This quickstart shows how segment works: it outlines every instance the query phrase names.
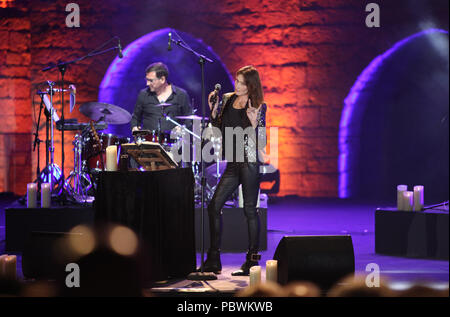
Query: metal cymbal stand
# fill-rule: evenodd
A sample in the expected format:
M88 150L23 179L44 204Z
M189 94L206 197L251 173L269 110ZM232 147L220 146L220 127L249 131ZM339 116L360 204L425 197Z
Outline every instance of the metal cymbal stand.
M53 102L54 88L55 83L51 81L47 81L49 87L48 91L50 96L50 100L48 100L47 95L43 95L42 98L43 101L49 109L50 115L47 119L46 136L47 134L46 147L46 161L47 165L46 166L41 173L40 177L42 182L46 182L50 183L51 192L55 195L59 195L62 189L62 185L63 181L61 170L54 162L54 130L55 122L57 117L56 110L53 106ZM48 124L50 127L50 141L48 138ZM50 157L50 164L48 164L48 157Z
M87 169L85 160L82 160L82 154L84 142L82 134L76 134L73 142L74 146L74 169L69 175L65 182L65 187L68 192L72 197L75 201L82 203L91 203L94 199L94 197L88 195L89 190L93 187L92 181L88 173L85 172Z

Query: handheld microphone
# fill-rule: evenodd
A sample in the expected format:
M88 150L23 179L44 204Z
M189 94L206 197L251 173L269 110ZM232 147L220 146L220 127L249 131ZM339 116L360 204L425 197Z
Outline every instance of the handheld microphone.
M170 31L168 34L168 46L167 50L170 51L172 50L171 44L172 40L172 34Z
M217 103L216 102L218 97L218 93L221 89L221 85L219 84L217 84L215 85L214 94L211 96L210 101L213 104Z
M123 58L122 46L121 45L120 38L118 38L118 56L119 58Z

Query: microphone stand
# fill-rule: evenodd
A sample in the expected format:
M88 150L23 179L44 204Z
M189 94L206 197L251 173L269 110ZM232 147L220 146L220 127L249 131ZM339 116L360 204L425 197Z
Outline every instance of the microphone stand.
M49 147L50 157L50 163L49 174L50 172L49 180L51 191L52 193L53 191L53 178L55 166L54 163L54 112L55 110L53 104L53 97L54 93L53 84L52 82L48 82L50 91L50 97L51 111L50 118L51 122L50 125L51 133L50 131L51 136L50 149ZM62 183L61 187L63 187L63 185L64 179L60 175L60 180ZM57 184L60 181L56 181Z
M41 99L38 120L36 127L36 130L34 134L35 136L33 144L33 151L35 151L36 150L36 146L37 144L37 160L36 177L36 181L38 185L38 192L40 191L41 181L42 183L40 176L40 143L43 141L39 139L39 132L40 120L43 108L44 108L43 103L44 105L43 94L45 93L40 92L38 93Z
M166 120L171 122L175 125L179 127L183 130L194 136L195 138L200 139L200 136L199 136L187 128L180 124L174 120L168 115L164 115L166 119Z
M201 263L200 272L194 272L189 274L187 278L190 280L214 280L218 278L214 273L210 272L204 272L204 208L206 179L204 175L204 161L202 157L202 151L200 151L201 171L201 189L202 187L201 196L201 238ZM205 68L205 63L208 62L212 63L212 60L196 52L185 43L181 40L174 40L170 38L169 40L173 42L177 45L192 53L198 58L198 62L200 66L201 70L201 81L202 103L202 132L205 127L205 119L204 121L206 95L205 88L205 76L204 72ZM181 39L181 38L175 31L174 33Z
M53 69L57 67L59 69L61 76L61 120L62 124L61 133L61 144L62 148L61 155L61 169L62 189L61 204L64 205L67 201L65 185L64 168L64 158L65 160L64 151L64 132L65 128L64 113L64 75L67 69L68 65L76 63L90 57L103 54L104 53L116 49L121 49L117 46L98 52L97 51L113 40L119 37L115 36L97 48L86 55L76 59L70 61L64 62L60 62L57 64L52 64L41 70L44 72Z

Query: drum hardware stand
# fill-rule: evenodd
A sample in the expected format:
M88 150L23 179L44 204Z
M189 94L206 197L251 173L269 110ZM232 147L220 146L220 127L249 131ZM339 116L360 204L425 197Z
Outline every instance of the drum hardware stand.
M64 183L65 182L64 171L64 158L65 160L64 151L64 129L65 131L64 122L65 124L64 117L64 76L66 68L69 63L59 63L58 65L54 65L43 69L42 71L46 71L51 69L57 66L61 74L61 87L60 91L61 99L61 116L60 121L62 122L61 137L61 148L62 146L61 155L61 177L62 181L61 192L56 193L61 200L61 202L64 206L67 200ZM51 166L53 166L54 154L54 139L53 114L52 116L51 133L52 137L51 152L51 157L52 161ZM51 85L50 92L52 109L52 113L54 111L53 104L53 87L54 83L50 84ZM52 183L51 186L52 189Z
M121 49L120 45L104 50L99 52L99 50L105 46L113 40L119 37L115 36L97 48L86 55L71 61L64 62L60 62L56 65L52 63L50 66L45 67L42 71L44 72L53 69L57 67L59 69L61 76L61 120L62 124L61 135L61 148L62 146L61 155L61 176L63 184L61 193L60 197L62 206L68 201L66 194L69 194L65 191L64 180L65 180L64 173L64 158L65 160L64 151L64 113L64 76L67 69L68 65L78 62L90 57L102 54L111 50L119 49L119 54ZM52 125L52 135L53 133L53 123ZM52 150L54 150L53 147L52 143ZM53 144L53 138L52 141Z
M42 181L42 180L40 176L41 173L40 168L40 143L44 141L39 139L39 135L40 121L42 110L44 108L43 103L44 105L43 95L46 94L38 90L37 94L41 97L40 107L37 125L36 126L36 130L34 134L35 138L34 137L33 148L33 153L36 149L36 144L38 148L37 153L37 161L36 178L34 182L37 182L38 190L39 193ZM48 143L48 117L46 109L44 109L44 113L46 117L46 124L47 138L45 142L47 145ZM48 152L46 149L46 165L48 165Z
M83 139L82 135L76 134L74 142L74 170L70 174L65 182L65 188L77 202L83 203L92 202L94 197L88 196L88 192L92 187L93 185L89 175L86 171L86 161L82 160Z
M38 145L37 180L39 188L42 183L46 182L50 183L50 186L52 194L58 195L62 187L62 183L61 170L54 162L54 121L57 116L53 107L53 97L54 91L53 87L54 83L48 80L50 100L46 99L45 92L38 91L37 94L41 97L40 111L35 136L35 141L33 149L34 152L36 144ZM38 129L39 131L41 112L43 108L46 119L46 139L45 143L46 155L46 167L40 172L40 152L39 143L44 142L38 138ZM51 130L51 134L49 137L49 125ZM46 107L42 106L45 102ZM50 158L50 164L48 163Z
M218 277L213 273L208 272L204 272L204 211L205 195L206 179L204 173L204 162L202 156L202 150L200 156L201 166L201 184L202 188L201 201L201 234L202 238L201 249L202 249L201 256L201 263L200 272L194 272L188 275L187 279L194 280L214 280ZM184 42L174 29L173 31L181 40L175 40L170 37L169 39L170 43L173 42L179 46L192 53L197 57L201 70L201 80L202 102L202 131L205 127L205 119L204 121L205 107L206 94L205 87L205 63L208 62L212 63L212 60L196 52Z

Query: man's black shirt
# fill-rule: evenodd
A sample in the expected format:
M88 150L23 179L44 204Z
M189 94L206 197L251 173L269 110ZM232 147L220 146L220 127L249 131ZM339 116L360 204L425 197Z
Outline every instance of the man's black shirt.
M163 108L155 106L160 103L155 93L150 91L148 87L139 92L136 104L133 113L131 121L131 129L136 126L142 126L142 129L158 131L158 121L161 117L161 131L165 131L172 130L175 126L172 122L168 121L163 115ZM164 113L170 116L174 120L182 124L183 120L178 120L175 116L188 115L192 114L192 109L190 104L189 97L186 91L172 84L172 93L165 102L171 104L171 106L164 107ZM189 128L191 120L186 120L186 124Z

